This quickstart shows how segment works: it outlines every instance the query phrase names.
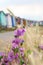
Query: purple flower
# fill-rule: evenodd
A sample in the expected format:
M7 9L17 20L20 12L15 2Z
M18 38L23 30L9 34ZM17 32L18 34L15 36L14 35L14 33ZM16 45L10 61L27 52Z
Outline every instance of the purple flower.
M24 48L19 48L19 49L22 53L24 50Z
M9 63L13 61L15 58L19 64L20 60L19 54L21 54L20 57L21 55L23 59L24 55L24 48L20 48L20 44L23 45L21 44L25 41L19 38L19 36L22 36L24 34L25 30L26 29L18 29L14 31L15 38L12 42L12 49L8 54L8 56L6 56L4 52L0 52L0 57L1 65L9 65ZM25 65L24 63L23 65Z
M21 56L24 56L24 48L19 48Z
M4 52L0 52L0 56L5 56L5 53Z
M20 52L21 56L23 57L24 56L24 52Z
M0 62L2 60L5 55L4 52L0 52Z
M15 58L16 59L20 56L18 55L20 54L16 53Z
M23 43L25 41L21 39L20 42L21 43Z
M43 45L39 45L39 48L43 50Z
M15 38L12 42L13 43L20 44L18 43L23 43L25 41L19 38Z
M9 63L3 63L0 65L9 65Z
M19 30L15 30L14 33L15 36L20 36L24 34L25 30L23 29L17 29Z
M14 52L12 51L8 53L8 60L11 61L15 59Z
M18 36L17 31L16 29L14 32L14 36Z
M9 63L5 63L5 65L9 65Z
M9 62L7 56L4 56L1 60L1 65L9 65Z
M21 36L22 32L22 29L18 29L17 32L18 36Z
M17 48L18 48L18 44L14 43L12 45L12 49Z
M11 42L14 43L19 44L21 40L22 39L16 38Z
M26 29L22 29L22 33L24 34L25 30Z
M9 61L7 57L5 56L2 61L2 64L7 65L9 64Z
M21 47L23 44L24 40L21 40Z

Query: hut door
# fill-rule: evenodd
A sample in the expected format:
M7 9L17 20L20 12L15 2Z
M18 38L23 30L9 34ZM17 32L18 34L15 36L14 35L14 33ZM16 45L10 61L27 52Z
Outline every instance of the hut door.
M23 20L23 25L26 26L26 20Z

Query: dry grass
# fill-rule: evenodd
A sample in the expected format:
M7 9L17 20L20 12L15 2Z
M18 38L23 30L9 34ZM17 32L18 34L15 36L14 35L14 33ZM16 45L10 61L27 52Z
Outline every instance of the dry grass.
M29 48L31 48L29 49L33 52L30 54L28 54L28 58L30 59L31 65L43 65L43 61L42 63L43 59L42 56L43 58L43 52L41 51L40 53L38 50L35 46L38 46L39 44L43 44L43 27L38 27L40 26L36 27L28 27L26 28L26 32L24 36L25 42L24 44L25 50L26 53Z
M28 54L28 56L27 56L29 59L31 63L31 65L43 65L43 62L42 62L43 60L42 60L42 56L43 56L42 50L40 53L38 50L35 46L37 46L38 44L43 44L43 27L39 27L39 26L38 27L26 27L26 31L23 37L22 37L25 41L23 47L25 47L25 54L29 48L32 52L31 54ZM10 48L11 48L11 44L10 43L12 42L10 41L11 39L9 39L5 42L2 39L0 39L0 49L1 49L1 51L5 51L7 53L6 51L9 51ZM1 43L8 43L4 45L4 44L3 45ZM3 46L3 47L2 46ZM2 47L2 48L1 48Z

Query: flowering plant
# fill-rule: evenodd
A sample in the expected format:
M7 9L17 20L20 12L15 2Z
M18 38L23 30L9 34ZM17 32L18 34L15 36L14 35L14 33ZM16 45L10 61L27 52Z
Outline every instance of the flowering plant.
M12 47L10 51L6 57L6 54L4 52L0 52L0 65L12 65L13 60L14 61L16 61L13 63L17 62L18 64L19 65L26 65L25 59L24 48L22 47L24 40L20 39L20 35L21 36L24 34L25 30L23 29L18 29L14 31L14 37L15 37L13 41L12 42ZM16 64L13 64L14 65Z

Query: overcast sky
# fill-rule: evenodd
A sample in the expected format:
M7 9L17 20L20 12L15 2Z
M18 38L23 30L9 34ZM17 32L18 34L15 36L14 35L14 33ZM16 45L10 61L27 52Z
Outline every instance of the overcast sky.
M34 20L43 20L43 0L0 0L0 10L5 10L3 11L7 12L7 8L9 8L14 14L15 15L20 17L23 18Z

